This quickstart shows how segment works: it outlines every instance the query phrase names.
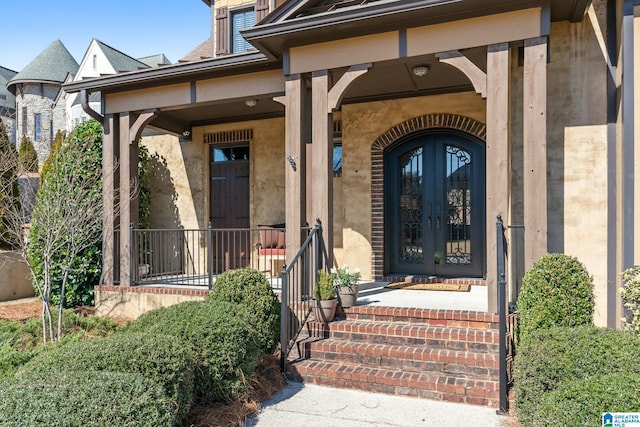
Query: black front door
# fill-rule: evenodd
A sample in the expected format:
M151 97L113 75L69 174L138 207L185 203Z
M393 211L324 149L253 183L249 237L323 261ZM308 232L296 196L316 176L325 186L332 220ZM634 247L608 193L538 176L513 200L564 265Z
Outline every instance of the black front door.
M457 133L443 132L426 132L413 135L390 148L385 157L385 207L387 252L386 257L388 274L399 274L472 277L480 277L484 274L485 220L485 169L484 146L469 137Z

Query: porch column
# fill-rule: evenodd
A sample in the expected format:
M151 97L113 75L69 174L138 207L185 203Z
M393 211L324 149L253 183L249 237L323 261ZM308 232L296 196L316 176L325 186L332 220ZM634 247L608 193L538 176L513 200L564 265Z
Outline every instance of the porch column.
M120 179L119 186L120 236L120 286L131 286L131 270L130 241L129 228L132 221L132 211L130 195L132 190L131 185L131 169L130 126L130 117L129 113L121 113L119 119L119 136L120 160L119 171Z
M102 152L103 163L102 176L103 204L103 271L101 284L109 286L114 284L114 241L115 219L115 208L114 165L115 152L114 146L117 142L117 129L114 128L115 123L114 116L112 114L105 116Z
M523 103L524 107L523 122L524 207L525 245L524 249L525 263L525 270L529 269L535 261L547 252L547 152L546 148L547 126L547 37L540 37L525 40L524 55Z
M496 216L500 215L506 220L508 219L510 187L509 172L510 167L509 128L510 53L509 43L501 43L488 46L487 69L487 104L486 179L486 254L487 270L486 277L488 297L488 312L497 312L497 277Z
M303 137L304 119L304 95L306 90L304 86L304 80L300 74L296 74L287 77L285 84L285 159L284 163L285 171L285 184L286 190L285 194L286 250L287 264L289 264L303 243L301 229L305 222L306 214L306 149Z
M333 124L332 115L329 108L329 101L330 77L327 70L312 72L312 153L313 158L312 169L312 184L313 194L312 198L313 216L320 219L323 229L323 235L330 266L333 262L333 187L332 183L333 175L333 152L332 129Z

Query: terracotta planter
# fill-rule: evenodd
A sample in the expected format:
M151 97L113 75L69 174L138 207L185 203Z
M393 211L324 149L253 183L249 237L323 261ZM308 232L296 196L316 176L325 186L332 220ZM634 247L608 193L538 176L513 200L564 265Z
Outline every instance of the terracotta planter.
M335 315L337 304L336 298L331 300L314 300L313 309L316 320L322 322L328 322L332 321Z
M354 284L350 290L348 287L340 287L338 290L338 299L340 304L342 308L348 308L352 307L356 305L359 288L357 284L355 286Z

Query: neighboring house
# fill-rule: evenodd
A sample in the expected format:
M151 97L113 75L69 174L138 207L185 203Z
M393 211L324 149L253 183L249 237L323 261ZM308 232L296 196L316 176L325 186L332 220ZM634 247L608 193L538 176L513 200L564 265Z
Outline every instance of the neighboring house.
M286 223L286 260L291 261L303 241L302 227L320 218L330 260L361 269L363 278L379 280L447 278L486 284L490 312L497 311L496 219L499 214L508 224L525 226L509 233L508 270L516 279L545 252L562 252L579 257L595 278L596 324L619 328L623 310L619 295L620 271L640 261L635 237L640 231L638 209L635 125L640 111L634 111L637 41L633 1L550 0L368 1L357 2L289 0L267 15L269 6L204 1L213 8L212 39L186 57L190 62L67 83L67 92L101 93L106 169L119 164L119 181L105 180L104 285L96 289L97 304L117 304L161 292L133 286L141 283L128 232L115 233L119 224L136 224L136 199L114 211L114 189L130 194L132 166L141 130L150 125L174 136L145 141L162 168L155 187L153 227L206 232L208 223L215 228L254 228L261 224ZM193 240L213 251L205 236ZM151 261L143 266L147 272L159 267ZM342 174L333 174L340 162ZM214 252L213 257L231 256Z
M16 98L17 120L17 132L16 139L18 143L24 134L31 139L38 155L39 164L42 164L49 154L52 141L57 131L66 129L66 113L65 94L61 86L67 79L68 75L75 75L78 69L78 64L60 40L56 40L8 82L8 89Z
M66 83L117 74L119 73L152 68L162 65L171 64L165 56L161 54L139 59L133 58L94 38L90 43L81 61L77 71ZM80 123L90 119L89 115L83 111L80 93L66 98L67 124L65 128L69 131ZM95 91L88 101L92 110L101 112L101 94Z
M0 66L0 118L4 124L10 141L15 144L16 140L15 136L16 132L16 104L15 97L7 88L8 83L18 72Z

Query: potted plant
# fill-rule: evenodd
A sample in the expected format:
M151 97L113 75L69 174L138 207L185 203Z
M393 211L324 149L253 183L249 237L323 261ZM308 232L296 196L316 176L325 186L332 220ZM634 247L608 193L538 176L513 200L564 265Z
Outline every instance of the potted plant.
M334 285L341 307L348 308L356 305L359 288L358 282L360 278L360 273L359 269L355 269L352 273L349 269L348 265L337 269L331 269L334 277Z
M328 322L334 319L337 303L334 285L334 275L323 270L318 270L318 281L313 293L314 297L314 303L313 307L315 317L317 321Z

